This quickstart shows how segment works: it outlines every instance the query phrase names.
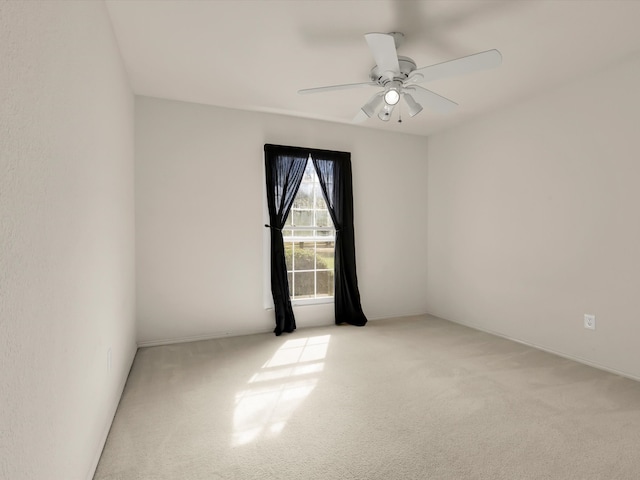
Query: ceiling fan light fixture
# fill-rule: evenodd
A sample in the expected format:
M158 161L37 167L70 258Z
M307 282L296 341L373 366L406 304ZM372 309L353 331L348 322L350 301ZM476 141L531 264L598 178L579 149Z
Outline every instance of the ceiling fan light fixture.
M381 94L377 94L368 102L360 109L370 118L373 116L380 105L382 103L383 99Z
M399 88L397 86L393 85L385 92L384 96L384 100L387 105L393 106L397 104L399 102L400 98Z
M423 108L420 104L416 102L412 96L410 94L404 93L404 98L407 104L410 117L413 117L419 113L423 110Z
M378 114L378 118L381 120L386 122L390 120L393 110L394 106L392 105L385 104L383 106Z

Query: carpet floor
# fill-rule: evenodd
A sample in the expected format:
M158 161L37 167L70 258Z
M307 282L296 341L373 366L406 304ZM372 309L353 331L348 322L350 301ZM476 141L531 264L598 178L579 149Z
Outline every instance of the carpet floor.
M640 471L640 383L497 337L430 316L371 321L366 327L336 326L300 330L288 335L261 334L139 349L100 461L93 480L342 479L374 480L417 479L639 479Z

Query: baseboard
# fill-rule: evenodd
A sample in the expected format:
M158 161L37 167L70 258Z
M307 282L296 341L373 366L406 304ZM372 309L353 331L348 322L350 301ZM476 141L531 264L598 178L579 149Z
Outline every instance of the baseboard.
M591 367L640 382L640 378L636 375L626 372L577 356L556 350L545 346L532 343L528 341L497 332L472 323L451 320L433 315L429 314L429 316L461 325L518 343L574 361Z
M119 392L117 399L111 409L111 413L108 418L110 418L102 433L101 441L99 442L97 451L94 457L88 473L86 477L87 480L92 480L94 476L101 457L116 413L125 387L134 362L137 350L137 346L130 355L128 372L124 377L117 391Z
M398 319L421 316L425 316L430 315L425 312L417 312L415 313L403 313L391 315L379 316L367 316L367 320L371 321Z
M273 328L267 329L257 329L242 331L232 331L216 332L205 334L189 336L168 338L156 340L140 341L137 344L139 348L158 346L192 342L209 340L230 337L258 334L271 333L273 332Z
M209 340L231 337L257 334L272 333L274 328L270 327L267 329L251 329L235 331L227 331L180 337L172 337L163 339L138 341L136 345L140 348L159 346ZM419 312L417 313L404 313L396 315L377 317L366 317L371 321L418 316L427 315L425 312ZM330 326L334 323L321 324L319 323L297 328L302 331L305 328L316 328L324 326Z

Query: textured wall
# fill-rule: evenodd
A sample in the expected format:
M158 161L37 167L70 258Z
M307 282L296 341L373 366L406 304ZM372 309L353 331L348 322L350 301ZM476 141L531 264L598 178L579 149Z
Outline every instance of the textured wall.
M78 480L91 477L135 351L134 300L133 139L133 101L104 5L100 2L0 2L0 426L0 479ZM111 371L106 359L111 348Z
M640 304L640 214L640 172L638 130L640 123L640 57L636 56L585 78L544 93L538 97L429 139L428 232L429 269L427 290L430 313L505 335L610 369L640 378L639 320ZM596 331L583 329L583 314L596 314Z
M425 308L424 286L426 282L426 226L424 219L426 196L426 139L422 137L379 132L360 128L268 114L261 114L144 97L136 99L136 245L139 340L144 342L273 330L273 312L264 310L263 197L263 144L270 143L348 151L352 152L357 263L363 309L370 318L376 318L423 313ZM334 323L333 309L331 305L295 307L298 327Z

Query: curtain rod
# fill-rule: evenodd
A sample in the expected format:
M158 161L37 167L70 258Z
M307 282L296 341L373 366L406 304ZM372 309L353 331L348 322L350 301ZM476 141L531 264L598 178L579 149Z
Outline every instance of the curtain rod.
M294 151L301 153L311 153L309 154L318 153L320 154L325 153L344 155L350 155L350 152L337 151L331 150L310 148L293 146L289 146L270 144L266 143L268 144L264 144L264 150L266 151L271 148L278 149Z

